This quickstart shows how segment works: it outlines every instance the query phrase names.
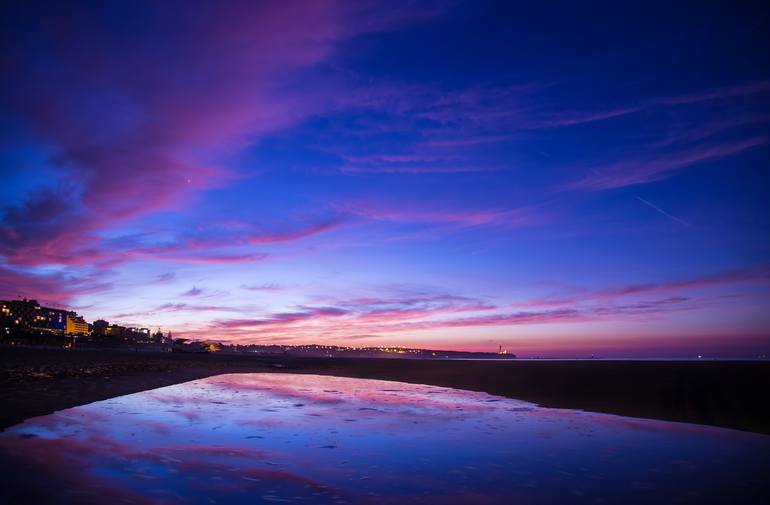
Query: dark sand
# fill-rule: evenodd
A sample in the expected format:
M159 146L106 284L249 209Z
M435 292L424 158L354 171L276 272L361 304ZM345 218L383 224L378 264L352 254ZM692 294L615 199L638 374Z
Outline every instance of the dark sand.
M420 383L472 390L529 401L548 407L577 409L631 416L711 425L770 434L770 362L712 361L459 361L343 358L300 358L224 355L153 353L122 351L75 351L2 347L0 351L0 428L6 428L29 418L108 398L224 373L264 372L272 371L321 374Z

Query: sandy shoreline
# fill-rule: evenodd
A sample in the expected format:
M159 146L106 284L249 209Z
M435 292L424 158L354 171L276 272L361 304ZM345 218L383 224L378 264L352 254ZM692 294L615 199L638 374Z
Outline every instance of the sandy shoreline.
M443 361L343 358L335 359L144 353L125 351L76 351L6 348L0 349L0 430L29 418L108 398L224 373L271 372L310 373L419 383L473 390L533 402L547 407L580 409L629 416L704 424L770 434L770 362L724 361L695 362L649 361Z

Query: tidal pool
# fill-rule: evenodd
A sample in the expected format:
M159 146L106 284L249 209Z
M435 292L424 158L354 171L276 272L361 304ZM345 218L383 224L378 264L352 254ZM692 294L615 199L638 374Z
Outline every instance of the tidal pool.
M0 496L9 503L101 504L106 503L168 504L343 503L509 504L566 503L770 503L765 479L770 473L770 437L730 430L541 407L528 403L481 393L430 386L337 377L270 373L223 375L102 401L29 420L0 434Z

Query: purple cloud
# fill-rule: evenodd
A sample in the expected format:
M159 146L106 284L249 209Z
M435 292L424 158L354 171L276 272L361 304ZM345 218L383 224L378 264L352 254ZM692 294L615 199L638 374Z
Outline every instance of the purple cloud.
M76 5L57 6L44 18L23 10L19 15L34 26L27 33L45 33L45 54L6 59L7 71L29 85L8 91L7 104L53 147L59 180L34 194L24 204L5 208L0 226L0 253L14 264L86 264L106 256L121 257L120 251L103 252L99 232L131 219L164 210L178 209L192 202L198 192L233 182L241 175L219 163L221 158L249 144L256 137L291 126L333 104L332 96L309 95L287 76L310 71L333 54L335 43L364 33L391 29L434 17L444 9L430 6L391 8L387 4L302 1L289 10L271 2L246 2L179 10L173 4L130 12L146 29L142 39L136 40L120 29L113 30L94 21L101 11L85 13ZM299 231L282 236L254 237L253 243L286 241L305 236ZM196 262L251 260L248 256L213 256L196 258ZM37 56L57 62L40 71ZM66 31L58 29L56 19L69 19ZM163 16L175 19L174 30L168 30ZM186 260L182 253L173 259Z
M322 319L326 319L330 317L336 318L348 314L346 310L336 307L309 307L302 310L294 312L285 312L272 314L264 318L252 319L240 319L224 320L215 322L212 327L217 329L244 328L250 329L264 326L277 327L289 326L299 322Z
M14 299L20 297L35 299L42 303L53 305L66 305L78 296L109 290L113 284L101 273L81 275L74 275L59 273L37 273L28 271L11 269L0 265L0 299Z
M535 299L513 305L519 306L548 307L569 305L581 302L603 301L628 296L669 293L677 293L695 290L711 289L742 284L770 284L770 264L762 264L754 266L747 267L671 281L634 284L595 290L590 290L585 288L574 290L578 292Z
M194 286L191 289L181 294L180 296L196 297L202 294L204 290Z

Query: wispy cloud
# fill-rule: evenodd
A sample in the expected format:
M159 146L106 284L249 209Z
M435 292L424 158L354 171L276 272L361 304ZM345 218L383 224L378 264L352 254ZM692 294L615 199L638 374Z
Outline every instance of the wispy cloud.
M507 171L511 167L488 155L486 151L491 145L510 143L520 137L517 122L522 114L521 98L533 94L539 85L509 85L446 90L434 85L414 85L395 82L380 82L373 84L368 80L360 84L339 106L337 113L328 115L329 127L317 144L318 148L340 158L337 170L346 174L375 174L391 175L404 174L432 176Z
M583 302L587 303L598 302L620 298L656 294L685 293L696 290L715 289L750 283L770 284L770 264L760 264L758 265L691 277L660 282L653 282L625 285L600 289L571 289L564 293L515 303L514 306L548 307L572 305Z
M342 225L343 220L339 218L328 220L297 229L278 232L262 231L254 233L247 239L248 243L258 245L279 243L296 241L302 239L331 231L338 228Z
M569 183L565 187L566 189L599 190L613 189L659 181L667 178L688 167L698 164L715 161L739 154L767 143L767 137L754 137L735 141L728 141L672 151L646 154L592 169L591 173L583 178Z
M105 272L81 274L47 273L26 269L15 269L6 267L0 264L0 299L14 299L18 297L34 298L40 302L52 305L61 305L70 303L78 296L105 291L112 288L113 284Z
M167 272L159 275L154 279L155 283L164 283L172 281L175 278L175 274L172 272Z
M494 225L512 227L526 226L541 223L547 219L547 213L541 206L525 207L512 209L496 210L467 209L449 208L440 209L423 204L419 206L410 205L403 202L397 204L379 200L352 200L330 204L336 211L370 221L405 223L413 223L435 225L447 225L461 227L489 226Z
M237 319L221 320L213 323L212 327L216 329L227 329L231 328L240 329L252 329L265 326L272 327L285 327L299 322L310 321L314 321L331 318L336 318L347 314L346 310L336 307L310 307L299 311L291 312L275 313L263 318L247 319Z
M542 119L535 119L526 126L530 128L547 128L571 126L602 121L634 114L658 106L674 106L689 105L718 100L747 97L757 94L770 92L770 81L760 81L762 82L735 85L711 90L695 92L687 94L657 97L644 100L637 104L612 109L600 110L572 111L560 111L549 114Z
M184 313L188 314L193 313L211 312L222 313L239 313L244 312L244 308L221 305L213 305L195 304L172 302L168 302L148 309L139 311L109 314L109 318L121 321L133 320L139 318L149 318L166 313Z
M345 164L340 167L340 172L351 174L355 173L362 174L454 174L477 172L499 171L499 167L491 166L484 166L477 163L461 164L398 164L392 163L390 164L368 165L360 164Z
M622 108L599 111L562 111L550 114L544 119L538 120L534 120L528 123L527 127L535 129L544 128L551 128L577 125L596 122L628 115L644 110L644 106L632 106Z
M666 128L667 132L662 139L651 143L647 148L665 148L672 145L694 143L734 129L766 123L770 123L770 114L753 112L749 113L731 112L727 117L709 118L695 118L677 121Z
M665 282L655 283L632 284L616 288L612 288L596 292L600 296L613 296L655 292L670 292L675 291L708 288L753 282L766 283L770 282L770 264L761 264L755 266L736 269L721 272Z
M203 289L198 288L194 286L191 289L181 294L180 296L193 297L199 296L203 293Z
M766 93L770 92L770 81L759 81L759 82L739 84L715 89L665 97L658 97L651 100L647 103L653 104L672 105L680 105L739 97L745 97L761 93Z
M268 283L270 284L247 285L241 285L240 288L245 290L252 291L257 291L257 292L261 291L272 292L281 291L285 289L285 287L275 283Z
M359 117L331 120L330 130L334 132L319 148L340 157L339 171L349 174L384 174L442 175L508 171L515 165L500 165L499 158L489 155L489 146L497 144L520 144L543 130L584 125L646 113L663 113L672 107L677 111L713 106L712 102L724 101L731 112L726 118L716 119L698 114L695 122L657 142L638 146L632 151L618 153L618 160L590 167L588 176L565 185L570 189L600 190L659 181L691 166L736 155L751 148L765 144L767 139L759 134L731 140L720 139L718 143L704 146L692 143L727 130L768 121L770 117L760 111L747 113L735 103L770 92L769 82L759 82L679 95L651 97L632 104L600 109L564 110L556 104L546 104L538 94L554 85L546 84L444 90L434 86L415 86L390 83L371 86L366 92L348 97L348 105L371 111L375 118L367 117L367 125L350 125L349 121L361 121ZM644 124L645 118L637 117L633 119ZM666 112L665 124L672 116ZM382 135L386 129L391 135Z

